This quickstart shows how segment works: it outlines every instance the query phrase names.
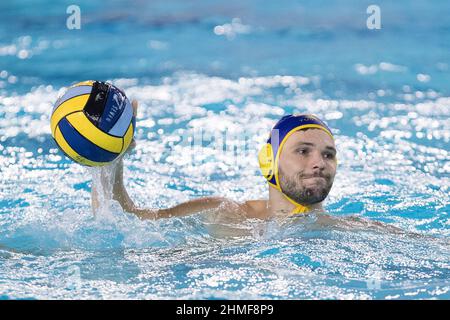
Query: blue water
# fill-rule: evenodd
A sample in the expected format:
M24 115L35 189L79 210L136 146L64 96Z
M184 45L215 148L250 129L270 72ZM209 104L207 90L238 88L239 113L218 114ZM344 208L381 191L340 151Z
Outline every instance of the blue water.
M63 299L180 299L228 298L239 299L450 299L449 195L450 167L450 3L445 1L376 1L381 10L381 30L366 29L366 9L373 1L110 1L108 5L76 0L81 10L81 30L66 29L67 7L73 1L1 1L0 6L0 298ZM143 222L123 212L113 201L95 218L90 210L90 188L97 174L71 162L57 149L50 135L49 119L52 105L64 86L87 79L110 80L139 102L137 147L125 160L126 184L133 199L143 207L163 208L202 196L218 195L239 201L267 198L267 187L257 168L256 153L274 122L284 113L311 112L325 119L336 134L339 164L336 180L325 206L330 215L340 218L353 215L402 228L405 235L363 226L333 227L319 226L314 216L282 222L252 220L232 225L224 220L220 210L177 219ZM200 149L194 149L184 138L204 135ZM220 136L225 135L227 148L223 149Z

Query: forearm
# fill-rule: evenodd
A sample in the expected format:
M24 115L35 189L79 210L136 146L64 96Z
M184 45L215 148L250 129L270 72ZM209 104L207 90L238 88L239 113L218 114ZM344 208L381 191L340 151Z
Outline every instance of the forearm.
M113 199L117 201L121 206L124 211L134 214L141 219L147 219L154 220L160 218L159 211L158 209L154 209L138 208L132 200L123 186L113 188Z
M116 163L112 173L111 182L106 176L105 172L102 172L101 182L103 187L99 190L93 185L92 190L92 205L94 212L100 207L102 198L106 198L108 195L104 193L104 197L100 197L99 191L107 192L112 189L112 199L117 201L124 211L134 214L141 219L149 219L153 220L161 218L180 217L203 211L217 208L222 205L237 205L233 202L219 197L210 197L192 200L178 205L174 207L165 209L146 209L137 207L129 195L124 185L123 172L123 161L121 158L118 163ZM112 188L108 188L107 183L112 183Z
M158 216L163 217L175 217L184 216L204 211L218 208L223 205L229 203L233 203L226 199L218 197L207 197L205 198L195 199L182 203L171 208L158 210Z
M136 207L136 206L128 194L122 182L119 182L113 190L114 199L118 201L122 207L124 211L132 213L141 219L153 219L179 217L197 213L203 211L217 208L226 203L231 201L222 198L212 197L192 200L175 206L171 208L163 209L143 209Z
M91 204L94 215L112 199L118 202L124 211L136 214L137 215L142 218L155 219L155 212L158 210L143 209L137 208L125 188L123 182L123 160L119 159L118 163L114 163L110 166L100 168L94 172L93 176L91 196Z
M125 187L123 180L123 160L119 160L121 161L117 166L114 175L112 193L113 191L113 199L117 201L121 206L124 211L134 214L141 219L150 219L154 220L159 218L158 211L160 210L154 209L148 209L138 208L133 201L129 195Z
M119 202L123 209L123 210L134 214L143 219L152 219L176 217L183 216L202 211L218 207L224 202L225 199L214 197L192 200L178 205L174 207L165 209L138 209L128 194L123 182L123 163L119 163L115 172L113 192L113 198Z
M203 211L217 208L223 204L225 200L221 198L212 197L192 200L175 206L171 208L163 209L146 209L138 208L131 199L123 185L119 184L114 190L114 199L117 200L122 207L124 211L135 214L138 217L143 220L148 219L154 220L155 219L177 217L185 216Z

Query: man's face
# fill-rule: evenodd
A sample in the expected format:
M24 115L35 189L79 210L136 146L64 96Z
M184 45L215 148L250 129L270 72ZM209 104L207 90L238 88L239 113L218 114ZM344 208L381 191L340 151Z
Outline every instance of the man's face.
M319 129L309 129L295 132L286 141L281 152L279 162L279 180L281 189L288 197L301 204L305 205L309 205L321 202L326 198L332 186L336 172L336 152L334 140L325 132Z

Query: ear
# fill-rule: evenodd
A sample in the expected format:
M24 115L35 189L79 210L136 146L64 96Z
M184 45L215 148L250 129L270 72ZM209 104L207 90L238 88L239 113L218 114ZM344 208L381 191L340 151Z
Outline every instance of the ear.
M272 146L269 142L263 146L258 154L258 159L260 168L263 175L267 180L271 179L274 173L273 167L274 165L274 158L273 153Z

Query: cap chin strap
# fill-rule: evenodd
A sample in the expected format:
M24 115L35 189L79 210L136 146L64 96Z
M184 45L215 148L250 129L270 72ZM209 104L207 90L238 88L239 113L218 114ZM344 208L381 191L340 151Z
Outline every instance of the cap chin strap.
M285 198L295 206L295 207L291 213L291 215L304 214L310 211L310 208L306 206L300 204L296 202L285 194L286 193L281 192Z

